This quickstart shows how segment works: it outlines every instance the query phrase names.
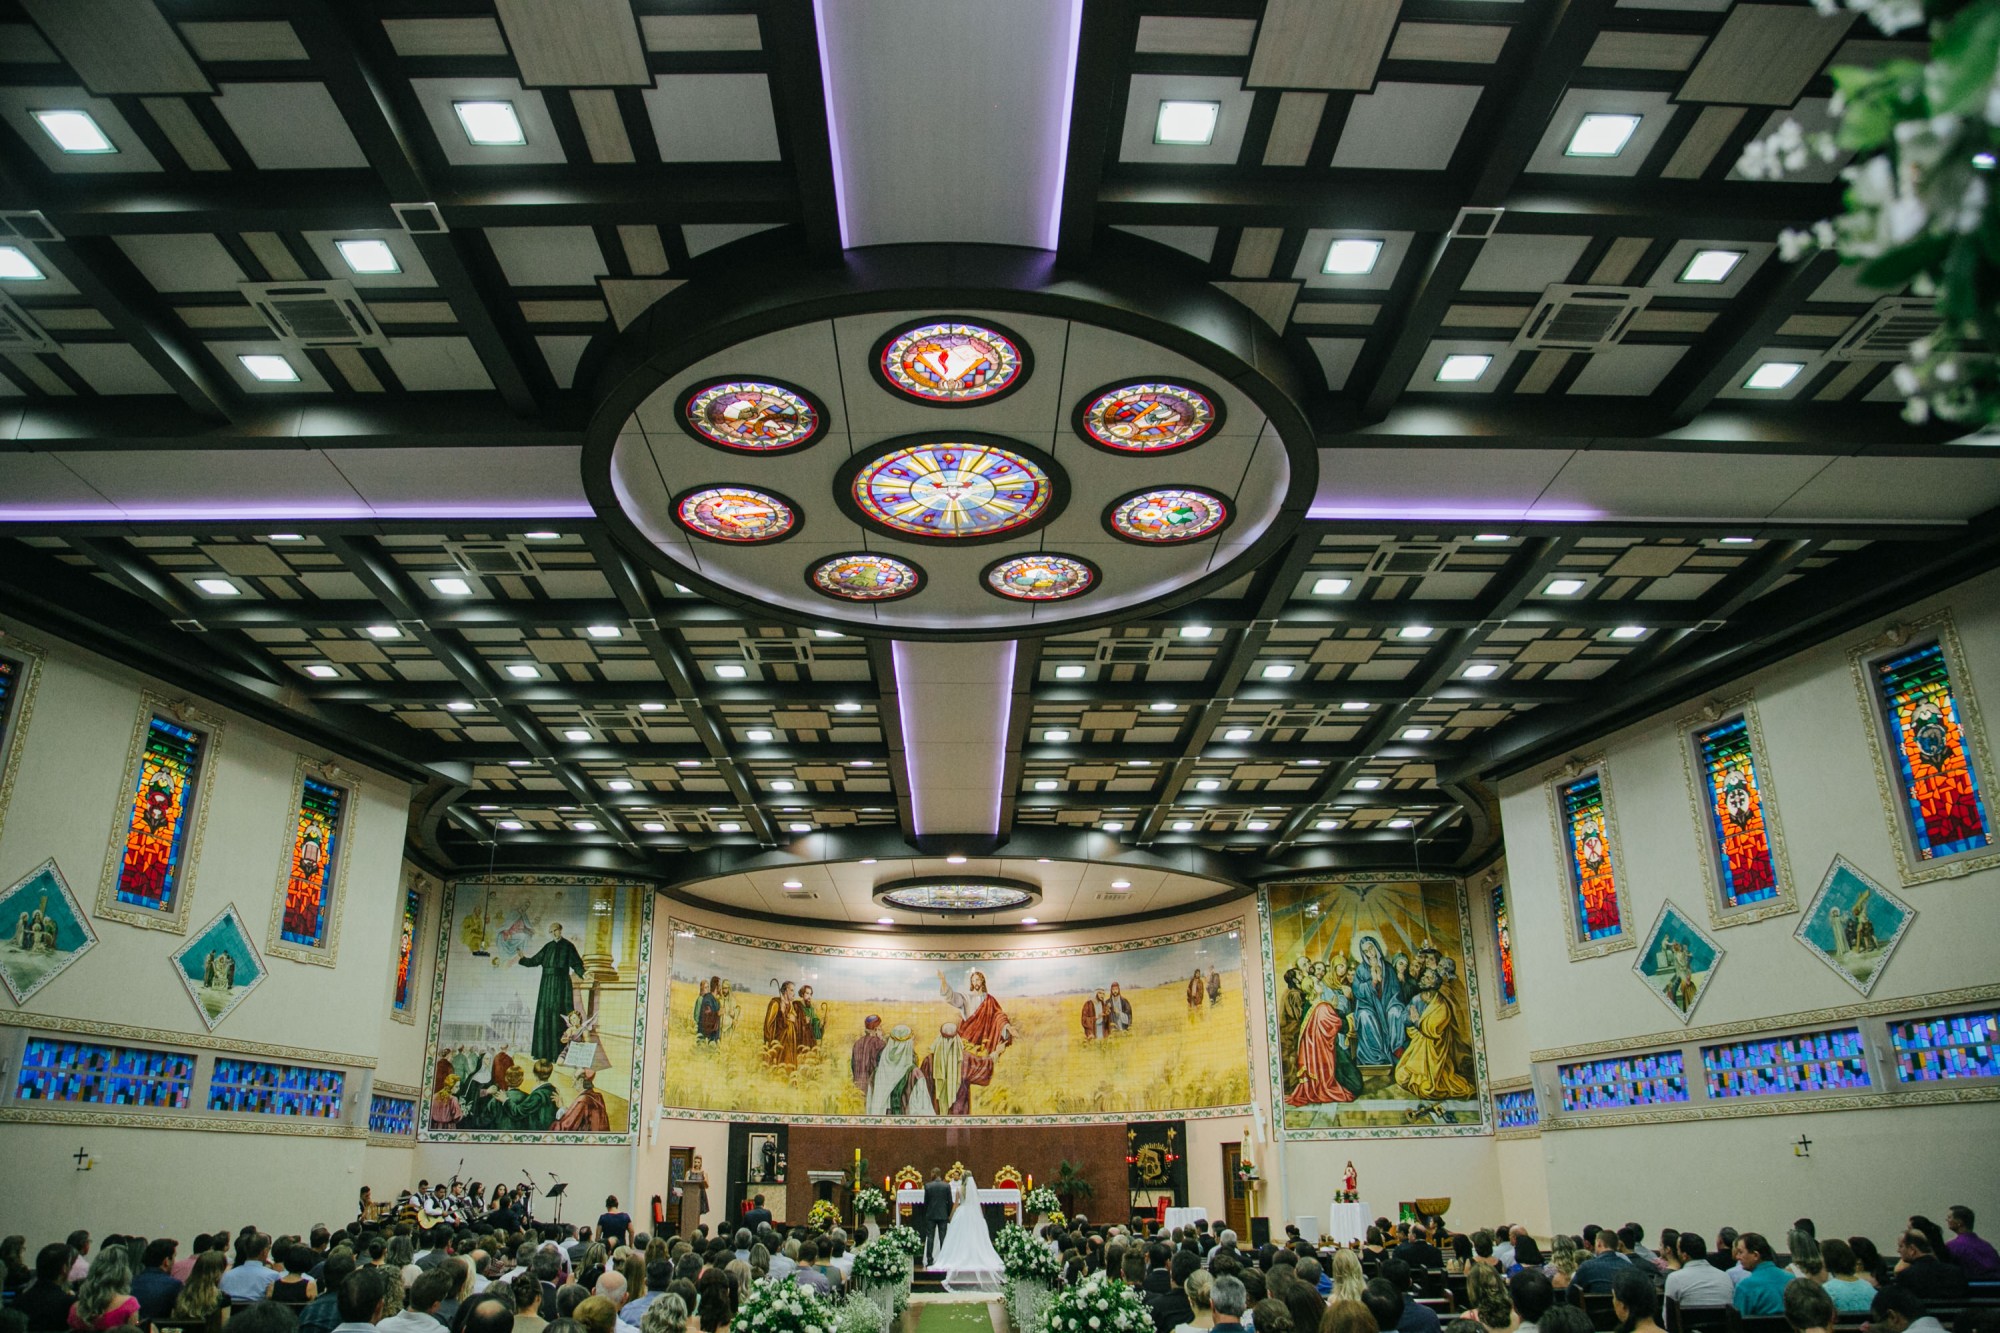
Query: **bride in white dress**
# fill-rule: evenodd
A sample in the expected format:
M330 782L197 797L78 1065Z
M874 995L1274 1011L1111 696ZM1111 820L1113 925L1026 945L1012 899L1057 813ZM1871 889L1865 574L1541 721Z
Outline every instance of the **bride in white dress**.
M993 1246L988 1226L980 1205L977 1186L969 1172L958 1183L959 1197L944 1237L933 1258L931 1267L945 1272L945 1288L1000 1288L1004 1277L1004 1265Z

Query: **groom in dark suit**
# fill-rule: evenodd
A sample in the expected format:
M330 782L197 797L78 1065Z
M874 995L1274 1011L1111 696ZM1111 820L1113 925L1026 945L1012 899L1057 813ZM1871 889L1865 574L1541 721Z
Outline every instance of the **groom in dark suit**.
M925 1188L922 1221L922 1230L926 1256L934 1256L943 1233L949 1223L952 1209L952 1193L950 1185L942 1179L940 1170L934 1167Z

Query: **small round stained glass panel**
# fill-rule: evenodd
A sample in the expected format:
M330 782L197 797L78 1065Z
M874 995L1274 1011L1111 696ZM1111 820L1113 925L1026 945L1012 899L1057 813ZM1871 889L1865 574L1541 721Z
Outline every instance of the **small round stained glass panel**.
M1007 880L938 880L900 880L878 888L873 896L883 905L919 912L976 914L1003 911L1031 905L1040 899L1040 891L1031 884Z
M1098 571L1090 563L1074 557L1049 552L1005 558L989 566L984 573L985 586L993 593L1012 600L1031 602L1054 602L1076 597L1090 590L1097 583Z
M852 501L864 519L893 533L933 540L984 539L1019 530L1044 517L1056 493L1049 469L1022 453L988 443L942 442L899 447L863 464L854 474L850 490Z
M1158 454L1191 447L1209 435L1219 424L1221 415L1217 402L1209 394L1187 385L1161 381L1139 381L1110 386L1084 402L1078 412L1077 428L1085 440L1100 447L1121 453Z
M1202 489L1182 487L1141 490L1114 503L1104 518L1107 526L1116 536L1144 545L1167 545L1196 540L1215 533L1228 524L1230 513L1226 500Z
M714 541L742 544L751 544L775 541L793 533L798 527L797 511L789 502L772 492L745 487L724 485L705 487L683 493L675 502L674 519L687 531Z
M757 453L781 452L804 447L817 439L825 428L825 413L803 392L773 380L731 379L697 385L682 396L680 424L699 440L722 448Z
M1011 333L992 325L946 320L919 324L890 334L879 346L872 369L884 387L901 396L931 405L959 406L991 401L1018 388L1030 367L1023 344Z
M913 595L921 589L924 575L918 567L900 559L876 553L852 552L829 558L813 566L807 573L807 583L823 595L843 601L867 603L892 601Z

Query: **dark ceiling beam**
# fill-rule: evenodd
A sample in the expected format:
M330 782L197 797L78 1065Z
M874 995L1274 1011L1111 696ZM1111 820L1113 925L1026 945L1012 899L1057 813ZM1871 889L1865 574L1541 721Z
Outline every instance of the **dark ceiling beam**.
M298 403L273 397L238 401L233 419L225 424L158 395L25 403L15 400L0 410L0 452L169 450L178 447L204 450L434 448L475 447L485 449L580 447L582 410L556 410L536 422L521 419L486 394L448 394Z
M889 750L881 743L755 743L746 741L732 745L731 757L740 764L852 765L857 759L879 767L889 763ZM586 742L554 741L549 748L562 762L579 764L674 765L689 760L706 763L714 757L702 743L645 743L625 744L604 740ZM447 744L444 749L455 760L470 764L492 765L523 757L518 747L502 743ZM682 728L687 724L675 718L669 725ZM782 793L768 799L782 800Z
M247 677L287 689L295 686L297 678L286 675L270 657L226 633L209 634L214 628L201 619L203 608L190 601L184 591L119 539L73 536L70 544L125 590L140 598L174 627L188 633L209 636L214 651L234 662Z
M1839 267L1839 255L1821 250L1795 264L1769 263L1746 284L1744 290L1712 328L1708 337L1689 352L1661 386L1660 395L1673 404L1670 415L1673 423L1687 422L1708 408L1720 392L1730 387L1751 357L1777 337L1783 324L1806 305L1820 285ZM1817 359L1817 349L1801 349L1800 359L1810 363ZM1810 378L1810 372L1801 372L1802 381ZM1808 383L1798 391L1803 396Z
M299 0L287 10L292 25L370 165L397 203L425 203L435 199L413 143L352 25L375 24L373 15L337 13L335 0ZM533 416L554 386L519 326L518 309L510 319L485 293L494 283L481 283L473 274L475 256L459 233L418 230L411 236L497 392L510 409L524 416ZM505 283L500 283L500 299L506 299Z
M843 249L830 127L826 109L825 71L820 65L816 6L809 0L777 0L763 8L764 40L773 62L770 87L789 145L792 172L797 183L802 236L807 251L822 260L837 257Z
M1614 695L1622 682L1651 671L1659 663L1677 655L1693 641L1728 624L1742 610L1804 564L1824 544L1811 538L1770 543L1721 579L1700 599L1706 615L1696 625L1670 629L1655 629L1599 679L1605 696Z
M631 707L653 702L674 703L679 696L670 682L594 681L562 681L518 682L509 680L498 685L494 698L511 707ZM773 706L781 704L824 707L839 702L872 702L874 691L865 682L699 682L694 696L707 706ZM437 706L465 698L465 691L457 685L440 682L386 682L342 681L311 687L315 697L347 702ZM871 716L864 711L847 717L852 724L864 724ZM672 725L672 713L661 713L661 720Z
M1056 250L1062 263L1079 263L1088 259L1098 218L1097 209L1108 159L1122 119L1127 70L1136 42L1138 15L1130 0L1101 0L1083 7L1071 102Z
M432 625L457 629L578 629L609 624L625 631L633 628L633 619L617 599L566 599L538 601L497 599L460 602L435 609L427 618ZM304 628L355 629L382 622L382 608L372 601L273 601L237 602L213 609L213 624L239 628ZM696 625L771 623L748 618L754 614L691 599L658 605L653 619L660 623ZM492 529L492 522L470 521L439 522L435 527L464 530ZM514 528L533 527L532 522L516 519L507 525Z

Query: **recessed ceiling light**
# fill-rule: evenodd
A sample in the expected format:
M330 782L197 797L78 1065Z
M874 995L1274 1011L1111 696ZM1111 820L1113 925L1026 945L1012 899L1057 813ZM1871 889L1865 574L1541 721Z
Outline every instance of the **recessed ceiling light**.
M885 916L876 918L876 924L885 926L894 924L894 919L890 917Z
M758 743L771 742L775 734L768 729L754 728L745 731L745 739L751 742Z
M572 821L569 827L574 831L586 833L595 832L599 829L595 822L586 820Z
M1210 792L1220 790L1223 784L1220 780L1212 779L1200 779L1194 785L1197 791Z
M1401 628L1397 633L1400 638L1416 640L1425 639L1431 636L1434 632L1433 627L1421 625L1408 625Z
M1194 827L1194 823L1189 820L1177 820L1172 822L1171 827L1173 831L1182 832L1192 831Z
M615 625L592 625L587 627L586 631L589 637L596 639L616 639L622 637L622 629Z
M482 804L477 806L478 810L484 812L497 810L498 806L490 804Z
M336 667L322 663L307 664L304 668L305 673L312 677L321 679L334 678L340 675Z
M809 833L812 829L811 823L795 822L788 825L789 831L796 833Z
M1769 361L1762 364L1745 380L1743 388L1761 391L1775 391L1784 389L1802 372L1805 364L1798 362Z
M1205 625L1184 625L1179 628L1179 636L1188 639L1204 639L1210 637L1213 633L1213 627Z
M474 711L475 705L466 701L449 701L445 706L447 711L458 713Z
M1360 790L1374 790L1380 788L1382 784L1380 779L1363 777L1354 781L1353 786Z
M267 540L273 542L295 542L304 540L303 534L289 533L275 533L267 535Z
M718 831L725 833L736 833L740 831L741 825L735 822L723 822L716 825Z
M1545 586L1543 590L1546 595L1559 596L1571 596L1583 590L1587 585L1584 580L1564 577L1550 580Z
M402 637L402 630L394 624L369 625L365 631L373 638L380 640L390 640Z
M1083 665L1058 665L1053 672L1058 679L1078 679L1085 675L1086 669Z
M115 154L118 150L89 112L77 109L49 109L30 112L34 119L63 152L73 154Z
M803 884L801 880L791 879L782 882L781 887L788 891L795 891L803 889Z
M531 766L531 761L523 759L506 760L506 766L513 768L523 768Z
M216 577L195 578L195 586L202 592L211 596L224 597L240 596L242 590L229 579Z
M743 679L747 674L746 668L742 665L729 663L715 665L714 670L715 676L722 679Z
M700 761L691 759L677 761L677 766L681 768L694 768L700 766Z
M1343 701L1340 706L1341 711L1354 712L1367 711L1373 705L1364 701Z
M814 629L814 636L821 639L840 639L846 637L843 633L835 630L827 629Z
M945 858L947 863L955 865L966 863L967 859L964 855L950 855Z
M521 146L527 142L513 104L506 101L467 100L454 102L454 108L469 142L477 146Z
M393 250L386 241L378 238L338 239L333 243L342 259L355 274L362 275L395 274L402 271Z
M1474 679L1484 679L1496 675L1500 669L1499 664L1487 662L1475 662L1467 665L1462 672L1463 677Z
M640 825L642 831L652 833L661 833L666 831L666 824L655 822L647 822Z
M1043 734L1043 740L1050 742L1066 742L1071 739L1071 732L1066 729L1046 729Z
M1056 780L1042 779L1034 781L1033 788L1037 791L1046 792L1058 790L1060 784Z
M771 790L778 792L791 792L795 790L795 784L792 780L778 779L768 783Z
M1111 833L1123 832L1125 826L1123 822L1114 821L1110 821L1101 825L1102 830Z
M15 246L0 246L0 279L26 281L36 281L45 280L45 274L24 251Z
M1171 702L1163 701L1157 701L1149 704L1149 711L1158 712L1170 712L1175 710L1176 705Z
M524 538L529 540L546 541L559 540L563 534L555 531L539 530L523 533Z
M1748 536L1725 536L1719 539L1721 544L1730 544L1734 545L1753 544L1756 539Z
M1323 577L1316 580L1313 586L1314 595L1330 596L1345 594L1351 586L1351 579L1338 577Z
M574 742L586 742L592 739L592 732L582 729L567 729L563 732L565 739Z
M1163 145L1204 146L1213 142L1220 113L1220 103L1216 101L1161 100L1157 113L1155 142Z
M610 790L617 792L631 792L634 788L634 782L624 779L613 779L607 784Z
M1295 674L1296 666L1289 663L1271 663L1263 666L1260 671L1261 677L1265 679L1287 679Z
M1437 383L1465 383L1476 382L1485 374L1494 359L1490 354L1449 354L1442 360L1435 377Z
M254 380L266 383L296 383L300 381L299 373L284 356L275 354L239 354L238 360Z
M1249 728L1231 728L1224 732L1224 739L1228 741L1237 742L1250 740L1255 733Z
M1260 820L1252 820L1245 823L1245 828L1250 831L1259 832L1268 830L1270 826L1268 821Z
M877 858L861 858L858 864L865 865L873 865L877 863Z
M502 831L520 831L524 827L521 822L512 820L502 820L495 826Z
M1324 761L1314 758L1309 758L1298 761L1302 766L1311 767L1321 766Z
M1118 879L1110 882L1110 888L1117 891L1125 891L1131 889L1131 884L1129 880Z
M1138 759L1130 761L1130 766L1137 767L1150 767L1153 762L1149 760Z
M1315 828L1320 831L1332 831L1337 830L1340 826L1340 821L1332 819L1322 819L1315 822Z
M1329 245L1322 267L1323 274L1350 276L1366 275L1374 269L1385 244L1381 239L1348 238L1336 238Z
M665 710L665 703L655 702L643 702L639 704L640 711L645 712L660 712Z
M874 766L874 761L866 759L858 759L850 762L852 762L852 766L860 768L869 768Z
M835 711L842 713L852 713L860 711L862 707L860 703L852 701L840 701L835 704Z
M1644 637L1648 632L1648 627L1634 625L1618 626L1610 631L1610 637L1619 640L1631 640Z
M1510 540L1509 535L1497 533L1475 534L1474 542L1491 543Z
M1038 918L1031 916L1021 918L1021 924L1026 925L1038 924Z
M1583 116L1564 151L1566 156L1608 158L1619 156L1642 121L1639 115L1622 113L1592 113Z
M1429 739L1433 733L1433 729L1426 727L1410 727L1403 730L1401 734L1402 739L1410 741L1420 741Z
M540 668L536 665L524 663L515 663L507 665L506 672L511 677L524 680L539 679L541 675Z
M1681 283L1698 284L1722 283L1745 257L1745 252L1725 249L1702 249L1695 252L1676 280Z
M454 576L435 576L428 579L435 592L441 595L459 597L472 595L472 587L466 579Z

